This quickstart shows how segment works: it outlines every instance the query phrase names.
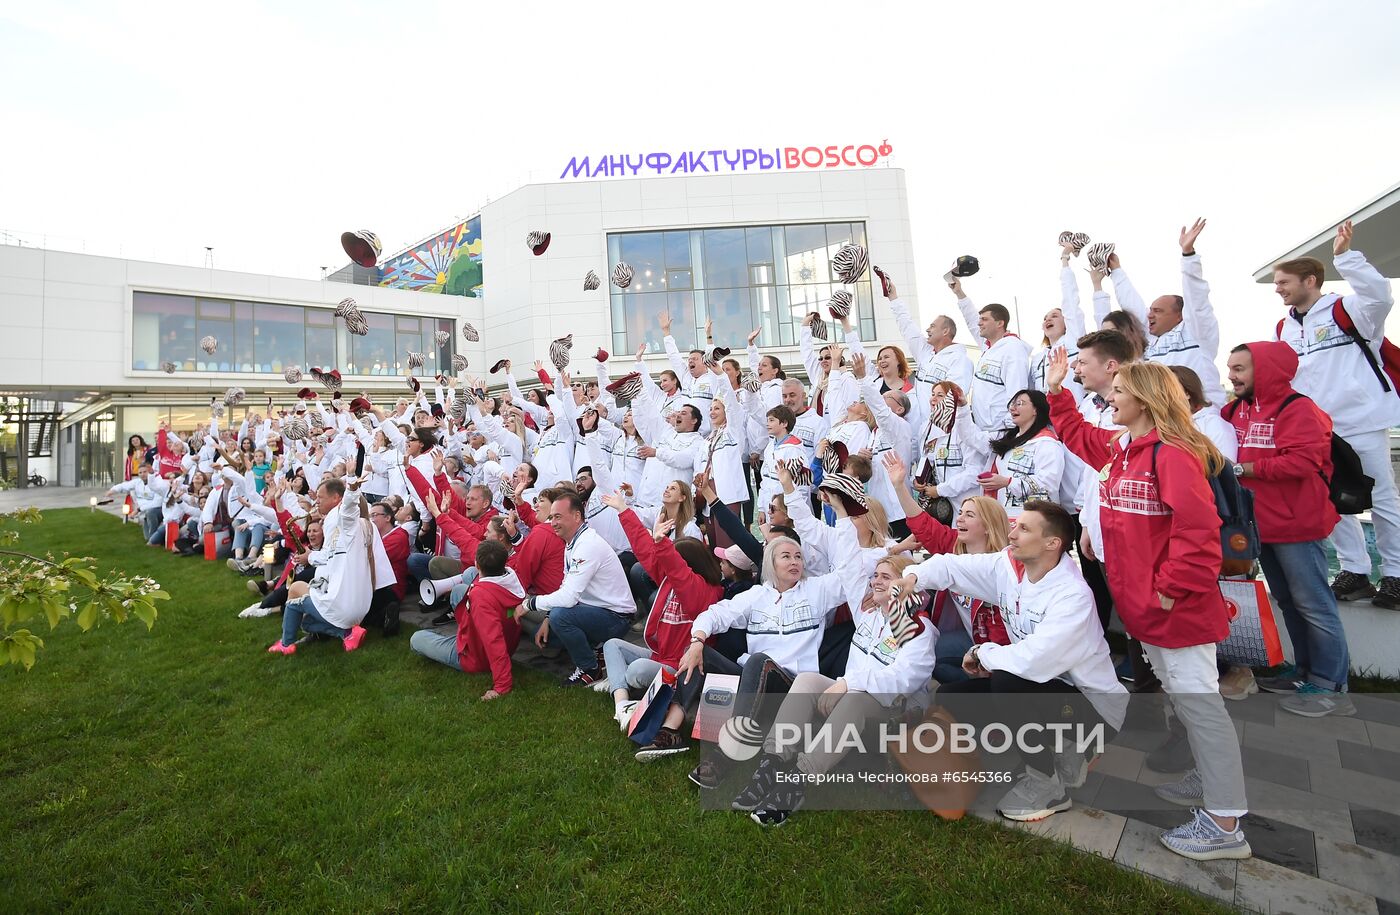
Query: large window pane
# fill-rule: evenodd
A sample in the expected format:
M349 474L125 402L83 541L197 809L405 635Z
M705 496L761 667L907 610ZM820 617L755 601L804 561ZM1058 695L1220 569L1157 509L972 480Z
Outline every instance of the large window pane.
M194 371L194 356L196 352L195 317L195 301L193 297L141 292L135 292L133 300L132 366L133 370L159 370L166 361L175 363L180 370Z
M207 299L197 299L196 337L200 342L207 336L214 336L217 346L214 353L207 355L201 347L198 351L196 361L196 371L226 372L236 371L232 302L227 300Z
M424 319L425 329L429 327L435 332L441 332L447 335L445 342L439 346L436 341L435 333L431 341L425 340L425 345L429 347L436 356L438 369L445 373L452 374L452 357L455 351L454 321L448 319Z
M257 303L254 307L254 319L257 332L255 354L262 371L279 373L291 366L305 367L304 355L305 351L303 309L297 306Z
M250 373L260 371L255 358L255 326L253 314L253 303L244 301L240 301L233 304L233 334L230 342L232 351L231 356L235 365L234 371Z
M722 345L738 346L754 327L762 327L765 346L790 346L796 343L798 326L806 314L815 310L823 315L833 289L829 260L844 242L866 243L864 223L847 223L758 226L610 235L607 241L610 261L625 260L637 268L637 277L626 294L614 289L610 301L614 349L630 353L645 341L654 352L660 350L660 335L655 323L659 308L650 295L666 290L672 318L672 329L680 348L687 349L702 337L706 318L714 321L716 341ZM869 276L848 289L857 296L856 324L863 339L871 340L875 331ZM645 271L659 258L665 265L664 273L649 277Z
M827 248L826 229L824 225L786 226L786 241L787 275L789 283L820 283L829 282L829 256Z
M704 233L704 285L706 289L735 288L747 286L747 259L744 229L706 229Z
M307 367L318 367L324 369L337 368L335 321L333 311L317 309L305 309L306 357Z
M662 232L650 233L636 233L619 236L619 259L634 268L634 276L628 292L641 293L663 291L665 269Z
M390 315L369 313L363 314L370 329L365 336L350 335L351 354L350 371L356 374L375 375L394 374L393 365L395 360L394 345L394 317Z
M664 248L665 264L667 268L690 268L692 264L690 241L690 233L682 231L664 233Z

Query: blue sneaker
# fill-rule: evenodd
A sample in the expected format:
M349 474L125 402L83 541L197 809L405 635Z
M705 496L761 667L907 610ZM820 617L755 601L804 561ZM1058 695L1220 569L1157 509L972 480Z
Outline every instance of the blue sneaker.
M1241 859L1251 857L1252 851L1238 822L1234 830L1224 830L1202 809L1193 809L1193 818L1181 826L1161 834L1160 839L1163 845L1171 851L1194 860Z
M1280 701L1280 707L1284 710L1304 717L1351 716L1356 714L1356 708L1346 693L1326 690L1309 682L1300 684L1294 695Z
M1305 673L1293 664L1289 664L1277 674L1272 676L1257 678L1256 682L1259 688L1267 692L1279 694L1293 694L1305 680Z

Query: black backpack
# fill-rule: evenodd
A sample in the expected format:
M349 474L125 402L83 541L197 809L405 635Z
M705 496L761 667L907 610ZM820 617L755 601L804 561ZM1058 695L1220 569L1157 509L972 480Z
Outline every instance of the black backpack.
M1335 432L1330 435L1330 454L1334 472L1330 479L1319 469L1319 476L1327 483L1330 500L1339 514L1352 515L1363 513L1372 507L1372 491L1376 481L1364 472L1364 468L1359 457L1351 446ZM1285 399L1279 409L1277 416L1281 416L1285 408L1295 400L1310 399L1300 393L1294 393ZM1238 399L1229 404L1227 418L1232 418L1238 407Z
M1261 552L1261 545L1255 521L1253 492L1239 482L1230 463L1226 462L1219 473L1213 475L1206 473L1206 479L1211 488L1220 521L1220 533L1222 556L1221 576L1248 575ZM1153 444L1152 461L1152 476L1157 480L1157 454L1163 443L1159 441Z

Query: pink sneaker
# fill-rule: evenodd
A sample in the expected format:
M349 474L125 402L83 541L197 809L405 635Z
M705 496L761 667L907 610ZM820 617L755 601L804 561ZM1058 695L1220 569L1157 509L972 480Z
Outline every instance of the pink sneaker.
M271 653L286 655L293 655L296 651L296 644L284 645L279 640L270 645L267 651Z
M357 625L352 627L350 633L343 639L345 651L349 652L357 649L365 636L366 630L362 627Z

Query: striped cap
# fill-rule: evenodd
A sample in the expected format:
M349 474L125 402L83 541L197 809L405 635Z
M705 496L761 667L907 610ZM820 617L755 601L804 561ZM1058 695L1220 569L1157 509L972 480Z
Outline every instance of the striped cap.
M833 318L840 320L846 317L850 314L852 303L852 297L850 292L843 290L836 290L832 295L828 305L828 310Z
M757 393L761 387L761 381L754 372L746 370L740 375L740 387L744 390L750 393Z
M223 400L223 403L228 406L235 406L241 403L245 397L245 390L239 387L231 387L226 390Z
M550 358L553 365L561 372L565 371L569 363L570 353L573 343L571 333L552 341L550 345Z
M437 346L444 346L451 338L451 334L447 331L439 330L434 332L434 339Z
M612 274L612 281L618 288L625 289L629 287L632 281L634 274L634 269L629 265L624 262L620 262L615 267Z
M376 234L368 230L345 231L341 237L342 246L346 253L354 263L362 267L371 268L375 267L382 250L381 242Z
M791 458L783 461L793 479L795 485L801 487L809 487L812 482L812 473L810 467L803 458Z
M1100 242L1090 245L1085 252L1085 256L1091 268L1101 272L1107 272L1109 259L1115 251L1115 243L1107 242Z
M853 516L864 515L868 510L867 499L862 485L855 477L843 472L837 472L825 476L817 489L833 493L840 497L847 514Z
M218 341L213 335L202 337L200 342L200 346L206 354L212 355L216 350L218 345Z
M862 246L853 243L844 245L837 253L831 262L832 272L837 281L844 284L853 284L859 280L867 270L868 262L867 250Z
M172 374L176 371L177 365L173 362L167 361L162 363L162 370L167 374Z
M464 322L462 328L462 335L467 342L480 342L480 335L478 331L473 325L468 322Z
M606 389L608 393L612 394L619 407L624 407L631 403L641 393L642 385L640 373L632 372L607 385Z
M583 284L584 291L593 291L598 289L601 285L600 277L591 269L587 271Z
M416 352L407 352L406 364L410 370L422 368L424 364L424 353Z
M466 356L460 353L457 353L452 356L452 367L455 372L460 372L465 371L468 367L468 361Z
M301 368L298 366L289 366L283 371L284 378L288 384L298 384L302 381L303 375Z
M542 255L547 249L551 240L551 233L547 232L531 231L527 236L527 245L535 256Z
M306 439L310 431L308 424L300 418L292 417L283 421L281 425L281 433L284 438L294 441L298 441Z
M818 313L814 312L808 316L817 319L810 324L811 333L814 339L825 341L829 341L829 334L827 326L824 319Z

